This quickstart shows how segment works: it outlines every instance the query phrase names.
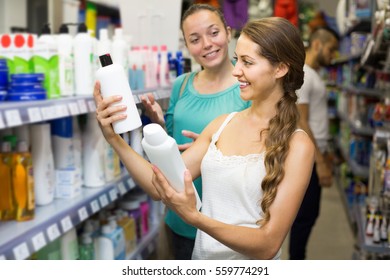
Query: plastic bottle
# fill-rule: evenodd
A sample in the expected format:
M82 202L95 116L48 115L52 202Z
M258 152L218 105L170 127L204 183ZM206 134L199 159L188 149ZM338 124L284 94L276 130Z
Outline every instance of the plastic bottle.
M13 128L14 134L15 134L18 141L23 141L25 142L28 149L29 150L31 149L30 132L30 126L28 125L22 125Z
M96 238L94 242L95 259L98 260L114 260L115 258L114 245L110 237L113 231L110 225L107 224L102 226L101 231L101 235Z
M0 176L1 180L0 189L0 220L10 220L15 218L15 209L14 192L12 184L12 161L11 144L8 142L1 142L0 165Z
M68 231L63 235L62 235L60 239L61 257L64 260L75 260L79 259L79 252L77 235L76 230L77 229L73 228L72 229Z
M184 73L184 62L183 53L181 51L177 51L176 54L176 68L177 76L179 76Z
M153 88L158 86L160 82L159 69L159 61L158 46L154 45L152 46L151 59L151 85L149 86L153 87Z
M175 80L177 76L176 63L176 59L171 52L168 52L167 54L168 58L169 72L169 83L172 84Z
M62 169L75 168L74 154L73 145L73 124L72 117L66 117L51 121L51 129L53 148L55 167L57 169Z
M387 226L388 222L387 221L387 217L384 215L383 214L380 228L380 238L382 242L386 242L388 241L387 230Z
M133 130L141 126L142 124L128 81L127 76L124 71L122 66L117 64L113 64L110 56L111 55L108 54L100 56L100 60L102 67L97 71L96 76L97 80L99 80L101 85L101 93L104 98L114 95L122 94L122 100L114 104L117 105L126 105L127 107L126 111L127 117L126 119L120 120L113 123L113 126L115 133L120 134Z
M37 259L42 260L61 260L61 249L60 238L58 238L51 242L41 249L36 253Z
M6 96L8 87L8 76L9 72L7 64L6 59L2 58L0 58L0 102L4 100Z
M159 86L162 87L167 87L169 84L169 67L167 50L167 46L165 45L161 45L160 51L159 68Z
M81 187L83 183L82 176L83 171L82 162L82 138L79 124L77 115L72 118L73 136L73 145L74 159L74 163L76 175L76 185L80 187Z
M32 156L34 169L33 169L35 188L35 199L36 205L44 205L48 204L52 202L54 198L55 174L54 163L54 159L52 149L50 133L50 123L42 123L40 124L33 124L31 127L31 134Z
M124 38L123 33L123 29L121 28L115 28L113 41L112 44L112 58L115 64L118 64L122 66L126 74L127 72L128 74L128 54L130 50L130 46L129 45Z
M108 36L108 30L105 28L103 28L99 30L99 38L97 46L97 55L100 56L112 52L112 43Z
M90 234L86 233L83 233L80 240L79 249L79 259L82 260L93 260L95 259L94 254L94 249L93 240Z
M67 24L62 24L59 30L59 34L57 38L58 47L59 65L59 84L60 92L61 96L70 96L74 95L74 75L73 52L73 37L69 34L69 30Z
M120 203L120 208L126 211L130 219L133 219L134 223L135 236L135 240L136 242L141 240L142 236L142 220L140 206L140 202L137 200L125 200Z
M118 225L122 227L124 234L125 240L126 254L128 254L135 249L136 243L136 239L135 224L134 219L130 219L125 211L118 209L115 211Z
M24 221L33 219L35 210L34 187L33 168L31 155L28 150L27 143L23 141L19 141L17 147L16 152L13 156L12 169L12 179L15 198L16 208L16 221Z
M83 178L84 186L89 187L99 187L104 186L106 181L105 177L104 164L104 150L105 140L100 129L96 119L93 114L87 114L87 120L86 127L82 135L83 149L82 148L83 172Z
M117 221L117 217L114 215L110 215L107 220L113 231L112 232L109 236L113 243L114 247L114 258L117 260L121 260L125 259L126 253L125 248L126 250L126 245L124 231L122 227L118 225Z
M152 123L144 126L143 131L144 139L143 137L142 144L143 148L151 163L155 164L165 176L173 188L180 192L184 191L184 172L186 168L178 148L176 141L166 133L164 129L160 125ZM201 208L201 202L198 194L193 184L196 196L196 205L198 210Z
M49 24L45 24L42 29L41 35L38 38L36 42L36 46L34 49L34 55L33 59L34 71L36 73L44 73L45 77L44 83L44 87L47 91L47 95L49 99L56 98L60 97L59 78L59 66L58 47L57 42L53 35L51 35L51 31L49 27Z
M75 91L76 95L92 95L93 89L93 41L90 35L88 34L86 25L82 22L78 27L78 32L74 38L74 61L75 83Z

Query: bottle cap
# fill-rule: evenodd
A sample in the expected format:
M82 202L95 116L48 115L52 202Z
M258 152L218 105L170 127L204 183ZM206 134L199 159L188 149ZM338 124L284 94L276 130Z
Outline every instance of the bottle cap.
M87 25L86 27L85 23L80 23L78 26L78 33L87 33Z
M59 29L59 33L62 34L67 34L69 33L69 29L67 25L66 24L62 24Z
M105 54L100 56L99 55L99 59L102 66L103 67L113 64L112 58L111 58L110 54Z
M44 24L44 25L41 30L41 35L46 34L50 34L51 32L49 25L49 23L48 23Z
M165 131L159 124L152 123L145 126L144 125L143 132L144 138L147 143L153 146L157 146L164 142L167 138L167 135Z

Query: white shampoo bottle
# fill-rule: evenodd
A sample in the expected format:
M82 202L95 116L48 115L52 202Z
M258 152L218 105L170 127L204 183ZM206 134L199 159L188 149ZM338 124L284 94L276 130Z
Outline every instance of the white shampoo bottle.
M168 136L164 129L160 125L152 123L144 126L143 131L144 137L142 141L142 146L151 163L157 166L165 176L171 185L176 191L180 192L184 191L184 173L186 168L180 153L176 142L172 137ZM201 202L194 185L197 203L196 204L198 211L201 207Z
M142 124L128 81L127 75L124 71L123 67L118 64L113 64L111 57L108 53L99 57L102 67L98 70L96 74L96 78L100 83L101 87L101 91L103 98L109 97L109 96L121 94L123 99L113 105L127 105L126 113L128 118L114 122L113 126L115 133L120 134L133 130L141 126Z

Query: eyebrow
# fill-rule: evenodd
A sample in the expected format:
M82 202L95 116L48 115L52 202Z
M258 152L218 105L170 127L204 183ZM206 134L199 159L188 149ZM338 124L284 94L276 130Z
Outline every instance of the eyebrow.
M214 26L217 27L219 26L216 24L211 24L211 25L207 27L207 31L208 30L214 27ZM187 36L195 36L199 34L196 32L194 33L192 33Z

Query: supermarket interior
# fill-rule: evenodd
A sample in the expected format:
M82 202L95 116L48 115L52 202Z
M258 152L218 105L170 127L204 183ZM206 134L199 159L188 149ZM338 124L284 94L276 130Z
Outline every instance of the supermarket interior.
M203 71L206 67L195 58L182 32L181 20L185 11L194 4L208 4L219 10L231 28L228 50L229 59L233 61L237 41L245 22L273 16L286 18L299 30L304 46L309 48L310 34L318 27L326 26L338 34L339 46L331 63L317 70L326 88L328 136L326 140L328 158L333 176L331 186L321 188L320 211L307 243L305 260L390 260L390 0L239 0L235 1L221 0L202 1L192 0L0 0L0 260L152 260L172 258L168 253L173 245L164 239L166 208L162 202L154 199L138 185L127 169L129 162L121 161L119 152L107 142L97 118L97 107L93 96L95 81L100 80L103 94L112 95L122 92L132 120L122 125L113 124L113 130L140 156L152 160L143 128L153 122L141 99L147 94L166 114L178 78L186 73ZM283 241L280 259L289 260L290 233ZM167 169L176 170L179 165L171 164ZM108 66L119 66L109 73Z

